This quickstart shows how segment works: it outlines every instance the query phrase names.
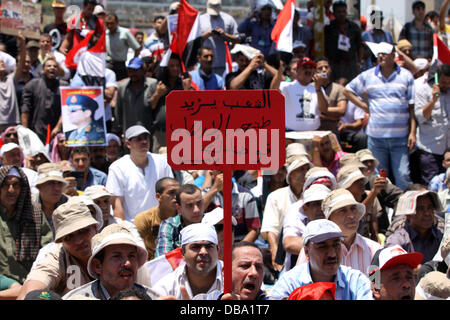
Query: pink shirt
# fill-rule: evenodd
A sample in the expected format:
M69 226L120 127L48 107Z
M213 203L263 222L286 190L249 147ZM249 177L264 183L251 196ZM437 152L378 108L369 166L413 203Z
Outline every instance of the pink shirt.
M348 251L346 247L343 243L342 248L341 264L355 269L359 270L366 275L368 275L368 268L370 267L372 259L376 251L383 248L380 244L372 240L362 236L360 234L356 234L355 240ZM303 263L308 261L303 248L302 249L295 265L299 265Z

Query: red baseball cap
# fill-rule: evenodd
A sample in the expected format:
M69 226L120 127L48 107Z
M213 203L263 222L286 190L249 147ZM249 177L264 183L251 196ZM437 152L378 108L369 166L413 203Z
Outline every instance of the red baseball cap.
M301 67L308 64L314 67L314 68L316 67L316 63L311 59L309 57L305 57L303 58L298 60L297 64L297 68Z
M324 298L327 293L331 294L332 300L336 300L335 295L336 287L336 283L332 282L317 282L306 285L302 286L296 289L289 295L288 300L326 300Z
M397 265L403 264L407 264L413 268L416 268L421 262L423 258L423 254L418 252L408 253L403 248L398 245L393 246L378 250L375 254L372 260L372 269L368 271L371 276L375 271L387 269ZM373 268L376 266L378 268Z

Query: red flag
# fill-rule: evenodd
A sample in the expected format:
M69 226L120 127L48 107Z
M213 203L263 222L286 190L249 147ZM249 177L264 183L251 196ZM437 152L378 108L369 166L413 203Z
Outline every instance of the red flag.
M231 73L233 70L232 63L232 59L231 55L227 41L224 41L225 45L226 53L225 51L226 61L226 71L227 73Z
M71 49L67 54L65 62L67 67L76 70L79 61L82 54L87 51L92 53L96 53L100 55L106 55L106 51L105 32L102 33L101 36L97 42L92 48L88 49L89 42L95 31L91 30L81 42L76 46Z
M271 34L271 38L276 44L276 49L280 51L292 52L293 48L293 21L295 10L295 0L288 0L279 14L276 22Z
M434 33L433 36L433 42L434 46L433 49L434 55L433 53L432 65L436 60L443 64L450 64L450 51L446 44L440 39L436 33Z

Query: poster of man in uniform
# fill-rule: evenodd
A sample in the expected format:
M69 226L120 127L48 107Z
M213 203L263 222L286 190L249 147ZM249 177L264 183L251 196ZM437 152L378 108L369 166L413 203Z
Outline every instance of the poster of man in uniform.
M13 0L1 0L1 6L0 33L12 35L18 35L19 30L23 30L23 35L29 38L39 39L41 19L41 4L33 3L31 1Z
M106 145L106 126L105 119L104 96L102 87L84 87L80 88L66 87L61 87L61 110L63 126L63 131L66 137L66 140L69 147L82 146L102 146Z

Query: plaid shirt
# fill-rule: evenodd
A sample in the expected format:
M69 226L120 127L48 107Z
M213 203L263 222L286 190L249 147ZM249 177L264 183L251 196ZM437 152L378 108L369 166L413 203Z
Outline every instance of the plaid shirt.
M167 219L162 221L159 229L159 233L157 239L157 244L155 254L155 258L181 246L181 240L180 233L182 229L185 225L180 214L176 216Z
M418 57L428 58L432 58L433 54L433 28L425 21L421 29L417 29L415 22L414 21L406 23L400 33L399 40L403 39L407 39L412 45L412 53L414 58L420 58Z

